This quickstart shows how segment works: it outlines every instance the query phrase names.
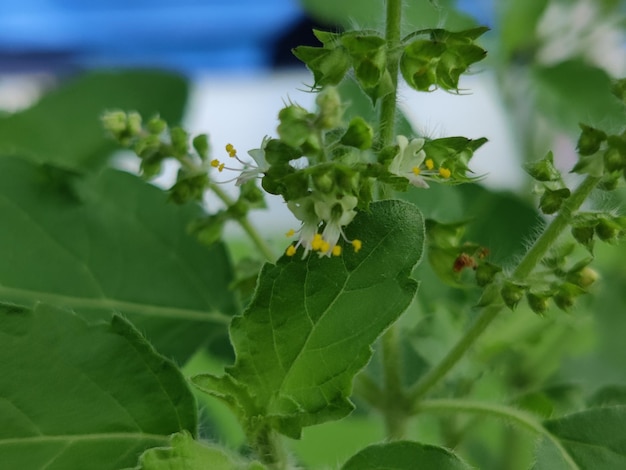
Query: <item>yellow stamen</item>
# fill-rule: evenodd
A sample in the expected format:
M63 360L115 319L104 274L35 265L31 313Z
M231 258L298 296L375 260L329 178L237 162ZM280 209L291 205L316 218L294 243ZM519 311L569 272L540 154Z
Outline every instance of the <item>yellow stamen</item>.
M429 158L424 163L428 170L432 170L434 168L434 164L433 160Z
M421 172L420 168L416 166L412 168L412 171L415 176L418 176Z
M237 153L234 149L229 152L228 153L231 158L232 158L236 157Z
M451 172L449 169L442 167L440 167L439 170L439 175L446 179L451 177Z
M335 245L332 250L332 255L335 256L340 256L341 254L342 249L341 246L337 245Z
M286 256L292 257L296 252L297 251L295 246L294 245L290 245L285 252Z
M210 162L211 166L215 168L219 167L220 163L219 160L215 159Z
M285 235L287 236L285 237L291 237L295 234L295 230L294 229L290 229Z
M236 152L233 145L229 143L225 146L225 149L229 154L234 151Z
M316 234L313 238L312 242L311 243L311 247L314 251L321 250L321 249L323 245L324 241L322 238L321 234Z
M322 239L321 245L319 251L323 253L327 253L330 249L330 245L327 241L323 240Z
M220 165L219 163L218 170L220 172L222 172L225 166L224 162L223 164L222 162Z
M361 240L356 239L351 242L351 243L355 252L359 252L362 247L362 243Z

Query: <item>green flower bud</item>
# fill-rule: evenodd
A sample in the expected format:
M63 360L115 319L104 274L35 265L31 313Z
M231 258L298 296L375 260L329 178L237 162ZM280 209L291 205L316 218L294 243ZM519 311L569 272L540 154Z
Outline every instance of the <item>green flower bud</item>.
M582 131L578 140L577 146L578 152L581 156L588 156L595 153L599 150L601 143L607 138L606 134L602 131L586 125L584 124L579 124Z
M553 181L560 181L561 175L554 165L553 160L553 154L550 150L543 159L535 162L525 163L523 166L525 171L533 178L538 181L544 182Z
M313 115L303 108L297 105L290 105L280 110L279 115L280 124L277 129L279 135L282 141L293 147L300 147L315 131L312 121Z
M159 135L167 129L167 125L166 121L158 117L154 117L149 120L146 127L148 131L152 134Z
M611 219L607 218L600 218L597 225L595 227L595 232L602 241L609 242L615 241L622 232L622 227L615 221Z
M342 137L340 141L342 144L358 148L359 150L364 150L372 147L374 133L372 128L362 117L356 117L352 119L346 132Z
M585 292L579 286L566 282L558 287L553 299L555 303L561 310L566 311L573 306L577 297Z
M202 160L206 160L208 156L209 150L209 145L208 138L207 134L200 134L193 138L192 144L197 153Z
M127 130L129 135L134 137L140 134L142 129L142 118L140 114L136 112L129 112L127 120Z
M546 188L543 194L540 199L540 208L544 214L553 214L559 210L564 200L570 196L570 190L566 188L559 189L554 191Z
M506 281L500 291L501 296L506 305L509 309L514 310L524 295L525 289L524 285L516 282L510 281Z
M605 152L603 156L605 168L610 172L620 172L626 169L626 155L622 155L619 150L615 147L609 147Z
M189 150L188 133L183 129L179 127L174 127L170 129L170 135L172 146L174 152L177 157L182 157L187 155Z
M488 262L484 262L479 264L475 271L475 276L477 284L481 287L484 287L492 282L495 278L498 273L502 271L501 267Z
M567 273L566 278L567 281L585 290L598 280L599 276L598 272L588 266L583 266L583 267L573 270Z
M594 234L594 226L573 226L571 230L572 235L577 241L583 245L591 252L593 248Z
M313 187L322 193L327 194L334 190L335 186L335 179L330 169L326 168L320 171L315 171L312 175Z
M113 136L117 138L121 136L126 132L127 124L127 116L125 112L121 111L109 111L104 113L101 117L101 121L103 126L106 131L110 132Z
M158 135L151 134L144 137L140 137L135 144L133 149L138 156L143 159L152 159L156 154L160 152L161 148L161 142Z
M534 293L529 291L526 295L527 300L529 305L533 312L539 315L544 314L547 310L549 306L549 300L551 296L549 293Z
M328 48L324 48L305 46L300 46L293 49L293 54L299 59L304 62L314 75L315 83L315 87L320 87L339 84L351 66L350 56L344 47Z
M340 125L343 112L340 95L335 87L329 86L323 89L318 95L316 99L316 103L319 108L317 122L318 127L322 129L331 129Z

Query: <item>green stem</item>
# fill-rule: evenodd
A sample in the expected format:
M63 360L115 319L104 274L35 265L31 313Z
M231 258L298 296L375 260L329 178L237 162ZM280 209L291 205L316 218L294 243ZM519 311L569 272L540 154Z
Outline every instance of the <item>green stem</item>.
M401 30L401 24L402 4L401 0L387 0L386 5L386 57L387 63L386 67L391 79L393 87L393 92L387 95L382 98L379 120L379 143L381 147L391 144L394 138L396 117L398 76L400 55L399 50Z
M407 422L406 403L406 396L401 381L401 374L400 345L396 326L392 325L382 338L382 358L384 379L382 411L385 419L388 438L397 439L403 437ZM386 69L391 79L393 91L382 98L379 120L379 145L383 147L392 143L395 136L395 132L399 62L399 49L401 30L402 0L386 0Z
M287 457L280 440L280 436L267 425L257 432L254 441L253 439L255 452L259 458L269 469L276 470L284 470L288 468Z
M236 218L237 223L239 224L268 262L274 262L276 258L272 250L265 240L261 237L259 233L246 217ZM235 202L220 186L215 183L210 183L209 187L226 206L232 206Z
M421 402L414 408L413 413L424 412L457 412L476 413L484 415L488 415L509 420L531 431L539 434L549 439L558 450L564 460L572 470L580 470L580 468L562 445L558 438L553 435L531 414L512 407L475 401L454 399L435 399L431 400L425 400Z
M547 227L522 259L512 274L513 279L522 280L528 276L545 255L568 225L574 212L579 208L601 179L589 175L564 203L559 213ZM502 302L496 302L484 308L484 309L467 331L441 361L418 381L412 388L409 394L411 401L415 403L427 394L435 385L439 383L464 355L474 342L486 329L495 318L504 306Z
M407 412L408 408L408 404L401 377L401 369L402 362L401 358L400 343L398 336L398 330L396 325L392 325L382 338L382 350L383 372L384 383L383 390L383 406L382 411L384 416L388 439L400 439L404 437L409 416Z

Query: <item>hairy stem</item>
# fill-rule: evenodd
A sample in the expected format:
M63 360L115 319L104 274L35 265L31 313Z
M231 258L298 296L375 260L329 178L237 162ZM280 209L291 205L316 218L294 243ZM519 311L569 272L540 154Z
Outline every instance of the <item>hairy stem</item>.
M559 213L546 228L519 263L512 275L514 279L521 280L527 277L546 254L562 233L568 226L573 213L579 208L601 179L589 175L564 203ZM439 383L464 355L476 340L496 317L505 305L501 302L494 302L483 309L472 325L442 360L419 380L412 388L409 395L411 400L415 403L427 394L433 387Z
M393 87L393 92L388 94L382 98L379 119L379 143L381 147L391 144L394 138L397 102L397 93L399 62L399 48L401 32L401 24L402 4L401 0L387 0L386 5L386 30L385 34L386 42L386 69L390 76Z
M539 434L550 440L553 445L557 448L563 459L572 470L581 470L557 438L550 433L535 417L529 413L507 406L468 400L452 399L434 399L421 401L413 410L414 413L423 412L458 412L475 413L483 415L489 415L511 421L531 431Z
M260 252L268 262L274 262L276 258L272 250L265 240L261 236L259 233L246 217L235 218L236 221L242 228ZM209 187L226 206L230 206L234 204L234 202L230 196L218 185L210 182Z
M280 439L280 436L268 426L264 426L256 435L254 441L254 450L261 461L271 470L284 470L288 468L287 458Z

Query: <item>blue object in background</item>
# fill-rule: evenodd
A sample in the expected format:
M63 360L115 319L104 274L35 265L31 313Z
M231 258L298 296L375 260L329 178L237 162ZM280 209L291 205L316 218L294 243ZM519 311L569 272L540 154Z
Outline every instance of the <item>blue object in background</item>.
M278 35L302 18L303 14L297 0L1 0L0 4L0 72L15 71L59 71L97 67L160 67L186 72L202 69L254 70L271 64L272 46Z

